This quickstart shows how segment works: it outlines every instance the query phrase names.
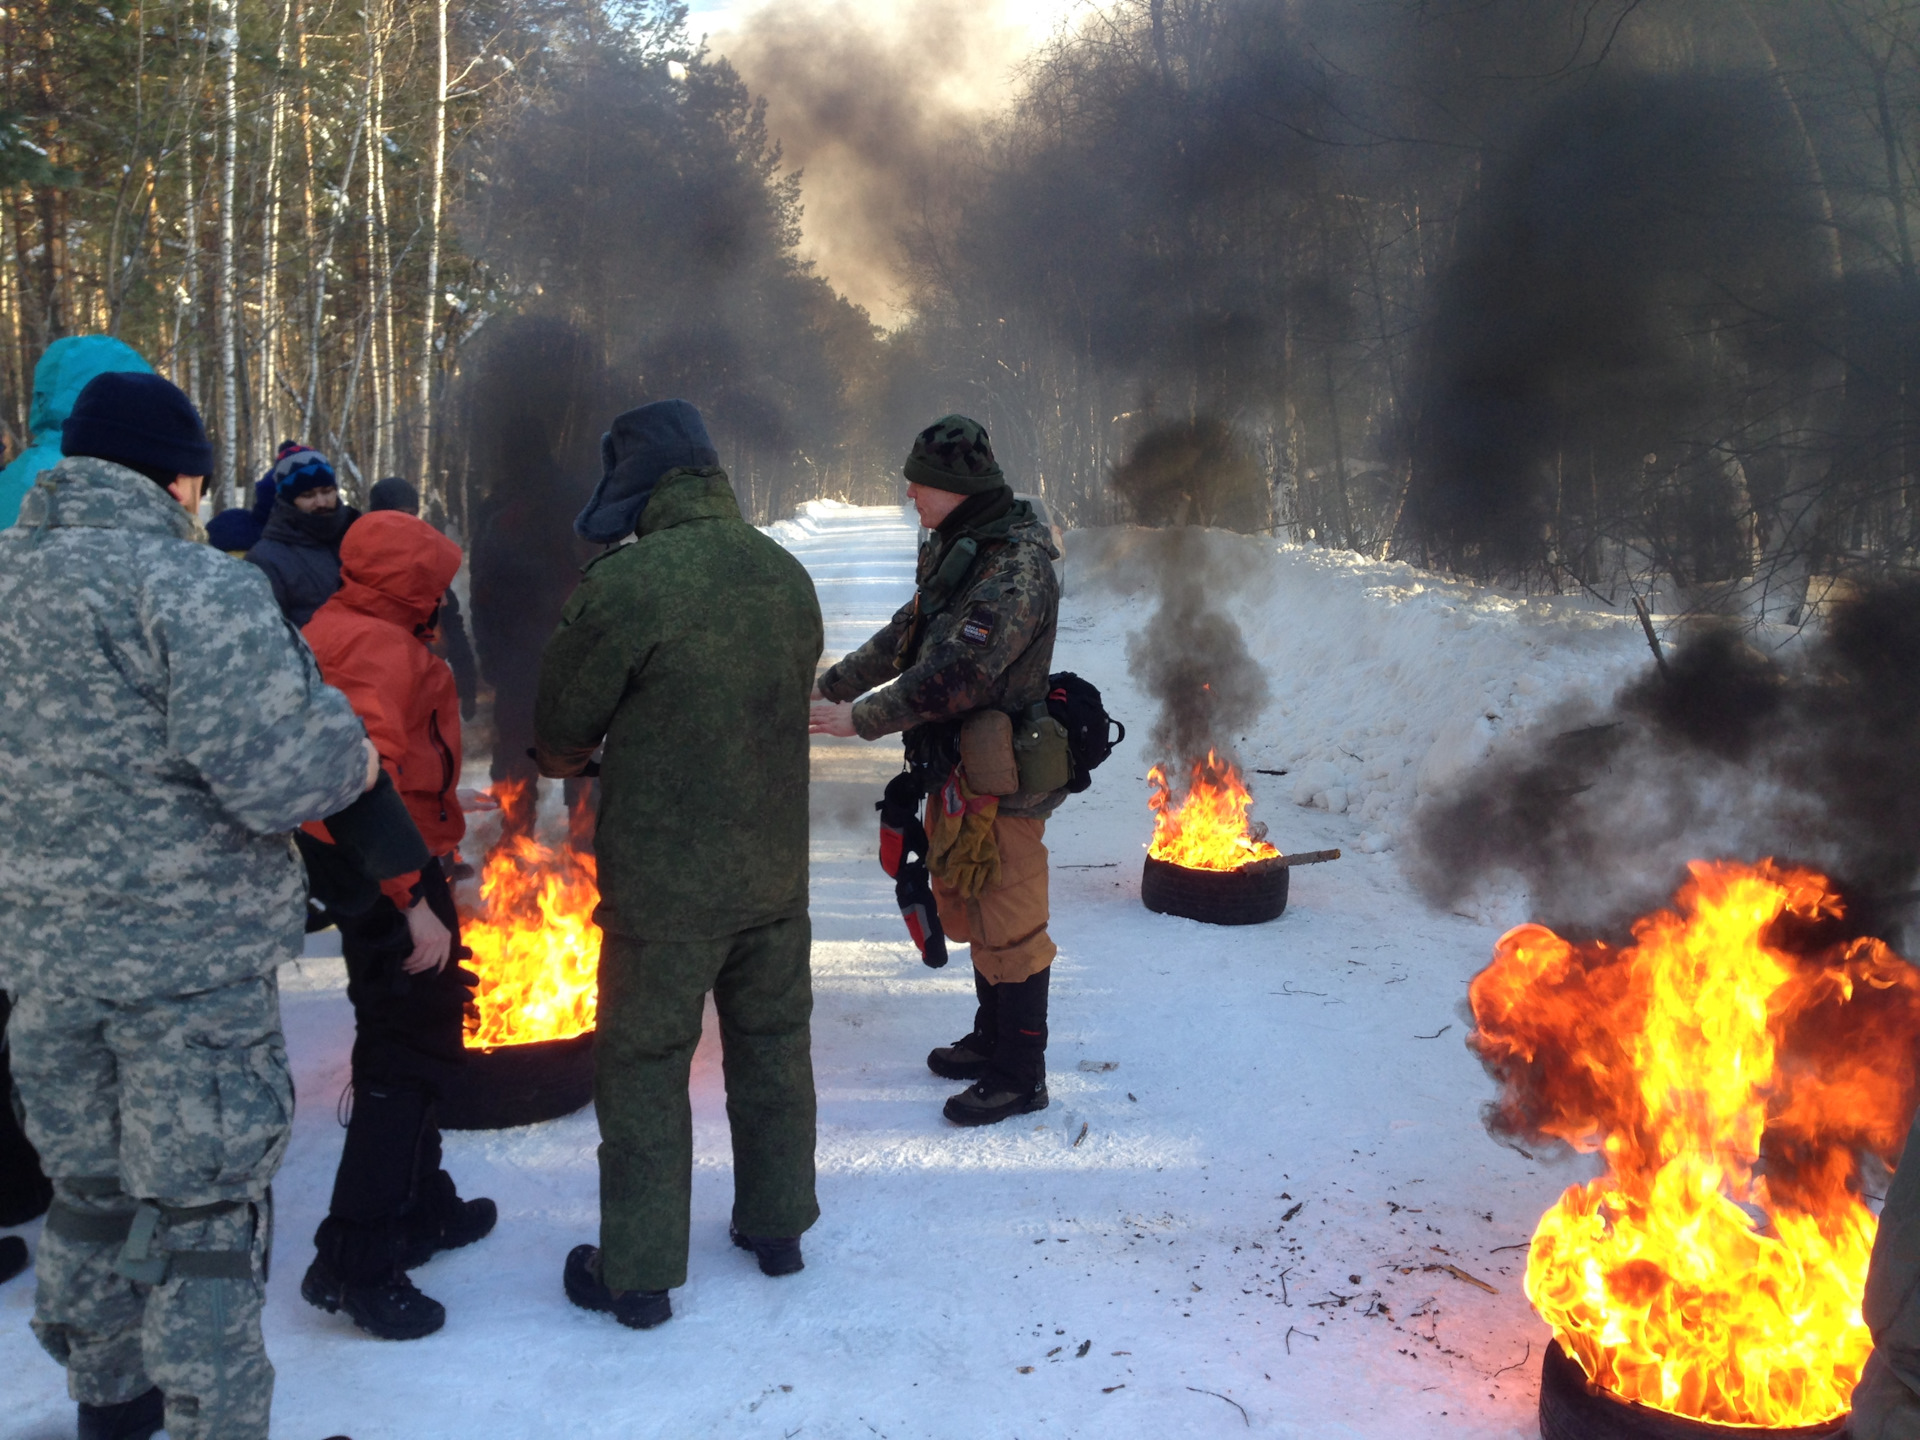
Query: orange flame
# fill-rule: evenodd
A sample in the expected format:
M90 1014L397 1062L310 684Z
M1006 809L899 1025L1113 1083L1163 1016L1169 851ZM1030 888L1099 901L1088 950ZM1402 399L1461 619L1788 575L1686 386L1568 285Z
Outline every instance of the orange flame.
M1259 860L1277 857L1280 851L1255 833L1247 818L1253 800L1235 766L1210 751L1205 760L1193 764L1186 796L1175 807L1169 781L1159 765L1149 770L1150 807L1155 813L1154 835L1149 850L1150 857L1191 869L1234 870Z
M1549 1136L1605 1158L1605 1174L1569 1188L1540 1221L1529 1250L1527 1296L1591 1380L1627 1399L1706 1423L1784 1428L1818 1424L1844 1414L1872 1344L1860 1307L1877 1221L1859 1197L1858 1154L1898 1157L1914 1104L1914 1046L1920 1039L1920 973L1877 940L1842 938L1840 900L1820 874L1765 863L1695 862L1673 909L1640 919L1631 946L1574 945L1536 923L1508 931L1469 991L1477 1028L1468 1042L1504 1086L1493 1124L1517 1136Z
M590 917L599 899L595 858L577 835L557 849L526 835L509 835L487 855L480 883L482 906L479 916L463 920L461 939L474 953L467 965L480 977L464 1040L469 1049L569 1038L595 1028L600 930ZM503 808L513 811L524 797L503 792Z

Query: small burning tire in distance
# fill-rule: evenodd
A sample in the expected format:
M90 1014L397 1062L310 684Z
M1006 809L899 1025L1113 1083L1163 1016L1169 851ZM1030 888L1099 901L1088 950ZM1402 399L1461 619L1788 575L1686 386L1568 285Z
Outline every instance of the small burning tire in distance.
M1556 1340L1549 1342L1543 1361L1539 1413L1542 1440L1816 1440L1820 1437L1841 1437L1846 1431L1846 1416L1811 1427L1765 1428L1721 1425L1684 1418L1623 1400L1591 1384L1577 1362L1567 1355Z
M469 1050L459 1076L439 1099L437 1108L440 1127L453 1130L494 1130L539 1123L574 1113L591 1101L593 1084L593 1032L568 1038Z
M1218 925L1245 925L1263 923L1279 917L1286 908L1289 892L1289 866L1271 861L1257 861L1232 871L1187 868L1148 856L1142 880L1142 901L1149 910Z

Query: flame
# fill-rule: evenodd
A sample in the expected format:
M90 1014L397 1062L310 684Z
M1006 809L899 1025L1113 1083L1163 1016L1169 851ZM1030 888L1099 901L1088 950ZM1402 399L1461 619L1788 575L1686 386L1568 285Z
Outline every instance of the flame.
M1574 945L1536 923L1509 930L1469 990L1477 1027L1469 1043L1504 1086L1492 1123L1516 1136L1549 1136L1605 1158L1605 1174L1569 1188L1541 1220L1531 1243L1525 1286L1528 1297L1590 1379L1623 1398L1703 1422L1781 1428L1819 1424L1844 1414L1872 1344L1860 1307L1877 1221L1859 1196L1858 1154L1898 1158L1914 1104L1914 1046L1920 1039L1920 973L1876 939L1841 939L1842 902L1820 874L1763 863L1695 862L1675 906L1637 921L1630 946Z
M1149 770L1150 807L1155 813L1154 835L1149 850L1150 857L1191 869L1234 870L1258 860L1278 857L1279 851L1255 832L1247 817L1253 800L1236 767L1210 751L1205 760L1193 764L1186 796L1177 806L1173 805L1171 787L1161 766Z
M594 1029L600 932L591 917L599 898L595 860L576 825L567 842L556 849L525 833L505 835L487 856L480 881L481 910L474 919L463 918L461 939L474 953L466 964L480 977L465 1033L466 1047L479 1048L568 1038ZM502 793L503 810L519 811L524 796Z

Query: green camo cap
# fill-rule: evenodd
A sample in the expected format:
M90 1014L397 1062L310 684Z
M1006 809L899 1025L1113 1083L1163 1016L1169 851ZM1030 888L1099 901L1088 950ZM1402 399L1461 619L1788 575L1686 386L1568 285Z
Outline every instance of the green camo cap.
M937 420L917 435L902 471L909 482L964 495L980 494L1006 485L1005 478L995 459L987 432L977 422L956 413Z

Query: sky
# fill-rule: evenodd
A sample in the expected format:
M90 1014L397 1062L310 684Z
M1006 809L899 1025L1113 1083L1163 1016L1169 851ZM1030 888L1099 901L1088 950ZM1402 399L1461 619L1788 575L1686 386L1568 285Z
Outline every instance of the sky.
M1091 0L692 0L691 29L708 37L711 50L732 60L752 89L767 98L769 129L782 143L787 166L803 170L803 253L841 291L889 329L906 317L899 234L919 186L937 182L940 169L963 151L967 132L1013 97L1020 63L1074 11L1087 8ZM925 56L938 54L938 73L928 75Z

